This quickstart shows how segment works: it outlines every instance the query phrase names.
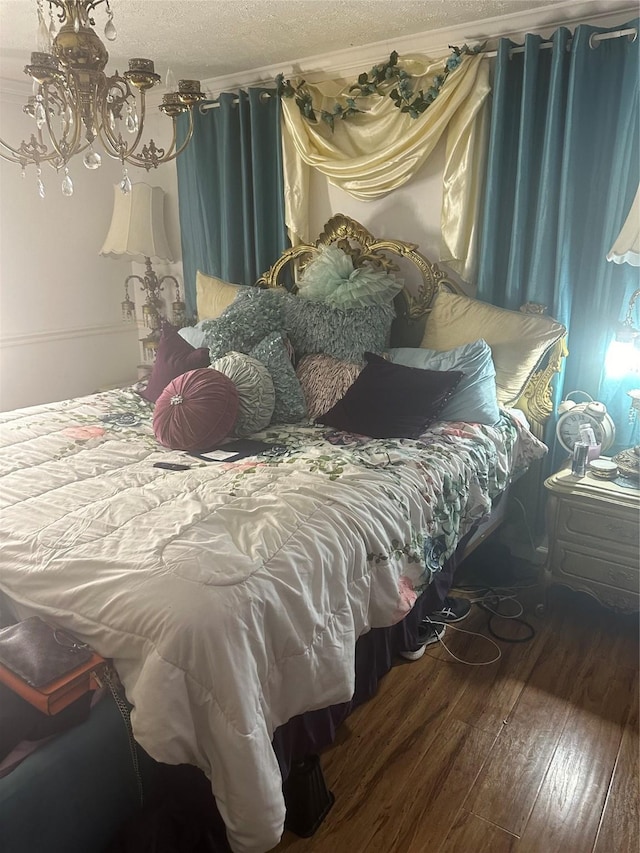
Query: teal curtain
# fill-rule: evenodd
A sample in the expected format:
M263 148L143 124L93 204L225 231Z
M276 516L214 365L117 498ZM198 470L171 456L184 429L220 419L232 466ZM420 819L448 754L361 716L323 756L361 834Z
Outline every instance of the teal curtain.
M538 35L526 35L523 53L510 53L516 45L505 39L500 42L496 61L487 174L481 224L478 297L513 310L529 300L548 305L548 312L567 326L569 355L556 387L556 403L569 391L580 389L609 404L618 420L618 436L629 440L627 382L610 383L604 372L605 355L618 317L624 314L624 296L638 286L638 270L626 264L616 265L605 259L629 211L640 178L640 38L621 37L591 42L591 36L609 30L582 25L572 34L562 27L551 37L552 48ZM638 19L614 29L638 28ZM545 438L552 445L554 423ZM628 380L638 388L639 376Z
M252 88L245 92L221 94L216 107L203 112L194 110L194 132L191 142L177 160L179 207L187 316L195 315L195 278L198 270L234 283L251 285L266 271L288 245L284 216L283 178L280 126L280 99L266 89ZM188 120L182 116L179 120L179 140L184 138Z

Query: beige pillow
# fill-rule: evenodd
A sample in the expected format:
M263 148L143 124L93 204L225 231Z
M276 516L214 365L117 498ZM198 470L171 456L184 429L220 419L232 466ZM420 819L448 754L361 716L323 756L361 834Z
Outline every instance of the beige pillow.
M226 282L213 276L209 276L198 270L196 277L196 307L199 320L217 318L234 300L238 293L244 286Z
M499 308L472 298L441 290L436 295L432 304L432 309L427 318L421 347L443 351L483 338L489 345L496 370L497 398L501 405L508 406L516 403L533 372L548 349L565 334L565 327L548 317Z

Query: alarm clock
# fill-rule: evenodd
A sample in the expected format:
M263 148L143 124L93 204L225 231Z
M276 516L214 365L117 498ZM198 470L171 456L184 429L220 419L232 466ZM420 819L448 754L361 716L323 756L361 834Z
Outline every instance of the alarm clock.
M558 407L558 417L556 425L556 435L559 442L565 450L572 454L575 443L581 441L580 427L584 425L592 427L597 443L601 445L601 453L605 453L614 443L615 435L615 426L603 403L596 401L583 391L577 391L569 393ZM578 392L589 399L585 402L577 403L569 398Z

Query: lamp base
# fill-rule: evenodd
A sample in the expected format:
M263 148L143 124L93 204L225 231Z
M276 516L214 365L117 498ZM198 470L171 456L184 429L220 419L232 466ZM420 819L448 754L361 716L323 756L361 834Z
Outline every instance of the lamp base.
M620 452L611 459L618 467L623 476L633 479L638 479L640 476L640 444Z

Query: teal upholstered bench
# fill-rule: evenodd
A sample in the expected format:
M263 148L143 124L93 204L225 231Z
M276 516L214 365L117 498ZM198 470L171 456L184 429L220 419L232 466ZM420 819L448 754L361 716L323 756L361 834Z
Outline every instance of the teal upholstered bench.
M136 813L140 805L137 782L132 763L126 726L111 696L107 694L92 710L88 720L56 737L35 751L8 775L0 780L0 850L4 853L103 853L122 822ZM158 765L139 749L139 761L145 796L153 790Z

